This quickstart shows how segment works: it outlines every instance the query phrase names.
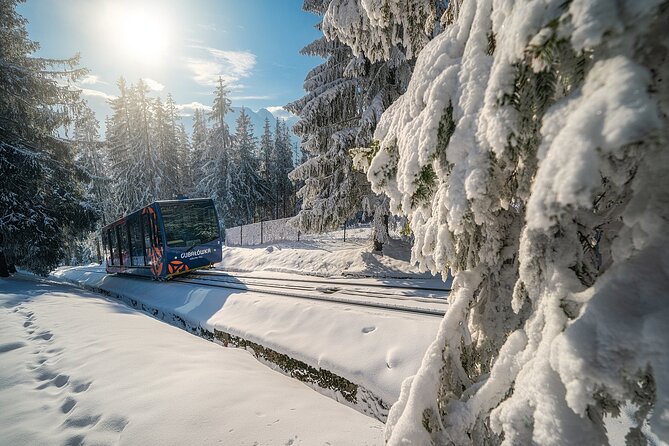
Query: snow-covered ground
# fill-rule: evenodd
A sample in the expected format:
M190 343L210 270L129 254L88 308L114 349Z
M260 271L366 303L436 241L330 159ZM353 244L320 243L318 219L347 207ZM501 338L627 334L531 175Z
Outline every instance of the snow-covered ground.
M267 368L242 349L225 349L150 317L115 300L67 286L14 279L0 279L0 445L91 444L128 444L322 445L382 444L382 424L315 392L299 382Z
M399 396L402 381L416 372L429 345L435 338L441 318L386 310L267 294L246 290L240 281L240 289L209 287L179 282L156 282L106 274L101 266L60 268L52 274L52 279L69 281L108 293L162 320L205 337L216 335L216 340L227 344L234 335L231 344L249 348L248 341L260 346L249 346L260 359L292 376L308 376L305 380L322 392L365 413L384 420L388 408ZM293 274L289 278L296 281L303 276ZM384 303L394 299L385 297ZM295 361L302 362L296 368Z
M297 273L327 277L338 276L346 276L388 278L421 278L441 281L440 276L434 277L429 273L423 272L415 265L410 262L410 245L406 242L392 240L384 246L383 255L373 252L370 237L370 227L347 228L345 243L342 230L321 234L307 234L302 236L300 241L283 241L252 247L225 247L220 268L229 271L267 271Z

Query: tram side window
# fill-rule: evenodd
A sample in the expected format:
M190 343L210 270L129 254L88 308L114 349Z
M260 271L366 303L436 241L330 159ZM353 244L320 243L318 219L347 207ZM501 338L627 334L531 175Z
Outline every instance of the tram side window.
M148 214L144 214L142 217L142 222L144 229L144 239L145 253L146 265L151 265L152 263L151 259L152 241L152 232Z
M121 260L120 265L129 265L129 242L127 228L127 223L123 223L116 227L119 235L120 248Z
M115 250L114 246L112 242L113 238L111 229L107 229L105 233L105 237L109 251L108 252L108 264L113 265L115 264L113 257Z
M108 238L106 232L107 231L101 231L101 235L100 237L102 241L102 245L103 255L104 261L108 263L108 244L107 242Z
M139 218L129 219L128 223L130 232L131 264L134 266L140 266L144 265L143 244L141 227Z
M119 250L117 233L115 228L109 230L111 243L110 243L112 254L112 265L120 265Z

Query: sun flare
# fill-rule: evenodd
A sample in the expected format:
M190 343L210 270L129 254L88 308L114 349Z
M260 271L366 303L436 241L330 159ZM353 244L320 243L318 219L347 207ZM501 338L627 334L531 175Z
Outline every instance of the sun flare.
M157 62L165 53L168 41L168 21L156 11L139 9L120 8L113 11L110 18L112 38L119 48L124 54L142 62Z

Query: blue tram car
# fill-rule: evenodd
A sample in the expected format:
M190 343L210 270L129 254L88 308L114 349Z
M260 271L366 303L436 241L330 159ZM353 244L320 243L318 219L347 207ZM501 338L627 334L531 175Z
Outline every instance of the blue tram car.
M197 269L209 267L222 260L222 247L219 223L213 201L209 199L183 199L175 200L157 201L104 227L101 234L105 255L107 272L147 276L162 280Z

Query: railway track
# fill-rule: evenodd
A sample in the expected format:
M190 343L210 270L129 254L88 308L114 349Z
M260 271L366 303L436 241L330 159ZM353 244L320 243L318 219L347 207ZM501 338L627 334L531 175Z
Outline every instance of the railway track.
M285 279L274 277L263 277L240 275L233 275L220 271L207 271L199 270L186 275L173 278L170 282L175 283L230 289L285 297L372 308L382 310L440 317L444 316L447 306L446 298L448 291L443 289L402 286L395 287L381 284L369 284L359 285L328 282L322 279ZM417 297L400 293L426 291L433 293L437 291L443 293L441 297ZM90 272L105 274L104 271L91 268ZM138 276L131 277L141 279L151 279Z
M409 286L402 284L391 285L376 283L367 283L351 285L350 280L357 280L354 278L329 278L327 279L318 277L310 278L291 278L287 279L292 282L318 284L335 285L335 287L341 286L349 288L352 286L367 288L377 288L399 290L403 292L420 291L432 293L443 297L451 290L448 288L425 287L415 286ZM274 281L286 281L286 278L276 277L266 277L255 275L245 275L244 273L232 272L227 272L219 270L198 270L191 273L202 275L229 276L234 275L235 278L244 279L252 279Z

